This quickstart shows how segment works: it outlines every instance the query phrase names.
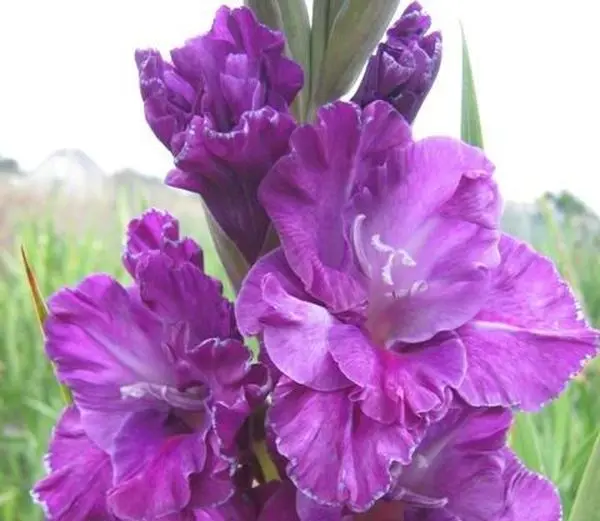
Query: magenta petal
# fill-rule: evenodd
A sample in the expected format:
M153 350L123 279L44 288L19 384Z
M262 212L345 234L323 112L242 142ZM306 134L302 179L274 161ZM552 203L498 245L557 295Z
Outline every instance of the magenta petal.
M272 166L279 158L288 152L290 136L296 125L292 118L269 107L244 113L239 122L227 132L219 132L209 118L196 115L191 121L183 148L176 156L177 171L169 175L167 182L172 186L200 192L212 215L226 234L236 245L249 263L255 262L266 238L269 221L257 198L259 184Z
M415 442L401 424L383 425L360 413L359 409L349 398L347 390L328 392L316 392L283 378L277 385L268 421L277 436L277 448L289 461L287 474L301 491L322 503L332 505L345 505L356 511L367 511L374 502L388 491L392 483L391 467L394 462L408 462Z
M331 345L329 338L332 329L344 326L330 315L328 310L316 304L295 298L285 292L276 275L268 274L263 278L262 285L264 301L271 306L270 312L264 319L263 342L269 356L278 369L298 383L320 390L332 390L350 386L350 382L342 375L329 352Z
M471 404L487 406L494 405L519 406L527 410L535 410L562 390L569 378L580 370L583 362L597 353L598 333L588 327L567 284L559 276L551 261L532 251L527 245L507 236L503 236L500 245L502 263L493 274L492 288L484 308L473 320L458 330L467 350L468 371L459 393Z
M410 521L448 519L485 521L499 518L506 507L503 448L506 443L506 436L511 423L510 411L499 409L478 409L456 404L442 420L430 426L426 436L414 454L410 465L397 468L398 480L391 495L395 500L404 501L409 507L406 518ZM429 514L431 509L439 512Z
M342 514L343 508L339 506L331 506L322 504L306 495L298 491L296 493L296 507L297 515L300 521L342 521L343 517Z
M329 353L330 344L328 339L330 329L340 324L324 307L312 302L301 287L298 279L290 270L279 248L259 261L246 278L236 304L236 314L243 333L255 335L262 332L263 345L270 359L277 369L296 381L316 389L325 390L337 389L350 385L340 372Z
M148 49L135 51L135 59L139 74L140 89L144 104L144 110L147 122L156 136L167 148L171 147L177 135L183 131L189 121L196 94L193 89L178 73L171 64L165 62L157 50Z
M162 326L155 315L144 307L131 291L126 290L107 275L94 275L87 278L75 288L59 290L49 301L49 315L44 325L46 337L46 352L56 366L59 377L73 391L75 400L81 412L81 420L88 435L104 450L110 450L112 439L129 413L149 405L151 398L147 397L143 400L123 400L123 391L140 382L174 385L176 380L171 360L161 345Z
M354 263L352 247L346 234L347 226L343 218L343 211L351 196L354 184L366 176L365 171L381 160L391 147L407 142L410 137L410 129L404 120L386 103L374 103L362 114L356 105L338 102L319 109L317 123L297 129L291 137L292 152L275 164L261 186L259 195L280 236L286 257L292 269L302 281L306 290L336 312L352 309L361 304L366 296Z
M120 518L126 520L153 519L183 511L187 508L209 506L226 501L232 493L231 484L219 488L216 497L205 496L207 504L191 504L192 500L199 496L193 489L195 480L202 484L200 478L212 474L213 470L208 464L211 456L209 447L206 439L210 423L209 419L193 433L186 433L182 426L179 431L167 421L167 415L154 411L135 414L123 427L115 443L116 450L113 457L118 466L116 471L117 484L109 496L109 503L112 511ZM201 487L206 491L206 484Z
M562 510L558 493L553 484L543 477L530 471L520 463L516 457L509 449L505 449L504 454L506 462L506 467L504 473L504 478L507 484L506 489L506 509L499 521L520 521L524 519L531 521L560 521L562 517Z
M353 326L339 326L331 331L331 352L344 375L365 390L361 395L361 407L364 413L381 422L390 423L401 419L408 424L411 418L433 412L443 415L443 409L448 403L448 394L462 383L466 367L466 362L464 346L458 337L451 332L439 334L428 342L412 346L405 351L384 350L372 345L359 329Z
M210 338L240 338L236 328L232 304L224 298L222 284L217 280L207 275L197 266L190 262L178 263L165 254L156 253L146 257L138 266L137 275L141 298L147 306L158 314L164 322L172 326L185 324L187 343L190 347Z
M297 490L293 484L289 481L285 480L277 484L274 491L263 504L259 515L257 521L300 521L296 509L296 498Z
M169 213L154 209L150 209L138 218L132 220L128 225L126 245L123 257L123 263L130 274L135 277L137 264L142 257L149 252L158 251L163 252L175 261L190 261L203 270L203 254L199 246L190 238L180 238L179 222L173 217Z
M63 289L51 297L49 303L49 314L45 327L47 353L56 365L61 379L77 394L79 386L84 384L120 386L140 380L152 381L168 379L170 363L159 342L162 329L155 316L134 299L118 282L106 275L92 275L73 289Z
M303 289L300 281L291 270L280 247L260 259L252 268L244 280L236 301L235 308L236 319L240 331L247 336L254 336L261 332L263 327L261 323L262 318L267 316L271 307L263 298L262 280L269 273L275 273L284 290L290 295L303 300L311 300Z
M224 342L207 340L189 352L189 358L193 362L192 375L207 385L210 392L215 431L218 437L221 453L231 457L237 452L236 437L241 427L257 406L261 405L272 386L267 368L259 363L252 364L252 353L241 343L235 340L229 340Z
M107 510L106 495L112 483L112 471L109 456L97 447L87 436L81 426L79 414L75 407L71 406L64 411L55 428L46 461L50 474L34 486L32 494L36 502L42 506L47 518L56 521L117 521Z
M256 518L256 507L245 495L239 494L235 494L232 498L222 505L207 509L201 509L195 510L195 516L191 521L254 521Z

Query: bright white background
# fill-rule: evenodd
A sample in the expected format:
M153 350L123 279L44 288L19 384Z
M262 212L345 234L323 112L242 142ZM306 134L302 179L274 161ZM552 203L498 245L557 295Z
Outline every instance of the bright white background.
M570 3L554 0L422 0L446 38L443 65L435 87L416 124L417 134L459 134L460 59L458 17L462 19L469 37L488 154L496 164L498 179L507 199L529 201L546 190L568 189L600 211L599 161L600 82L598 78L598 8L594 0ZM209 28L214 10L222 3L212 0L0 0L0 154L17 159L25 169L32 169L57 148L82 148L107 172L129 166L149 174L160 175L170 167L170 157L145 125L133 56L135 47L154 46L164 51Z

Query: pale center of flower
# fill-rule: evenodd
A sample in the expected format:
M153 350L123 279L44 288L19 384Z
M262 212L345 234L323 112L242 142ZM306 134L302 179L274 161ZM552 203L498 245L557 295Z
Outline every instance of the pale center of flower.
M147 400L151 402L162 402L170 408L170 414L182 421L192 429L203 422L205 407L205 401L208 395L207 389L202 386L197 386L182 390L167 385L144 382L138 382L130 385L120 386L121 399L125 399Z
M393 311L393 306L398 300L413 297L426 291L429 287L427 281L419 277L419 267L414 255L405 247L392 246L383 240L380 233L369 234L365 228L366 215L360 214L355 218L352 229L352 236L355 253L360 266L364 273L370 278L369 301L366 326L374 343L387 347L394 343L390 337L394 322L398 320Z

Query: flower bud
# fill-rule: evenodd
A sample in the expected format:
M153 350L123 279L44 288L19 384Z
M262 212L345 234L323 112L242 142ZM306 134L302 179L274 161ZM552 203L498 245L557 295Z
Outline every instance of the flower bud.
M438 73L441 61L442 49L442 38L439 32L427 33L431 25L431 18L423 11L419 2L413 2L404 12L399 20L387 31L387 40L379 45L375 54L370 58L361 83L352 100L363 107L375 100L384 100L392 104L409 122L413 122Z

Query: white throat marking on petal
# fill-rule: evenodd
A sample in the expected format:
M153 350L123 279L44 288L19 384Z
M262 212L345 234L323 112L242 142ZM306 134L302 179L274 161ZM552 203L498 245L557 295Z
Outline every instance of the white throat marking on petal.
M396 259L400 258L402 265L408 267L416 267L417 263L405 249L401 248L395 248L382 242L380 234L374 234L371 239L371 244L377 252L387 253L388 257L386 262L381 269L381 274L383 282L387 285L392 286L394 285L392 274L393 265ZM412 289L407 291L410 293Z

